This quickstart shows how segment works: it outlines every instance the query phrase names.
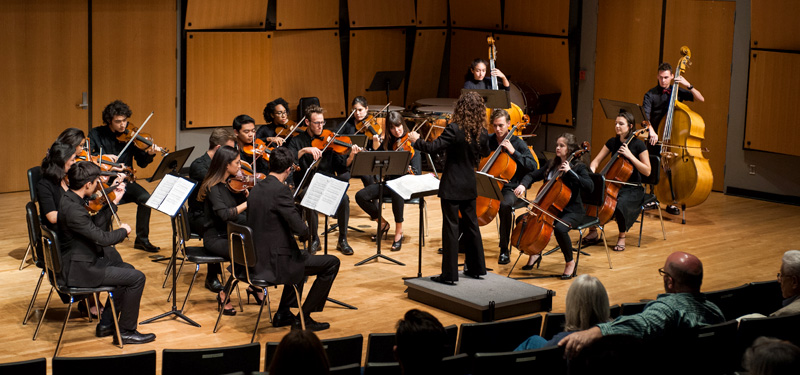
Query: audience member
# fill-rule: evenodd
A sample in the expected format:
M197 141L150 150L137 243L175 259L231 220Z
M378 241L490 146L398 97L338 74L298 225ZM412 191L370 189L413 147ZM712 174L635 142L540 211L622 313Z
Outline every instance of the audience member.
M573 332L591 328L596 325L610 320L609 300L606 290L601 282L595 277L585 274L579 276L570 286L566 299L565 330L555 335L549 341L538 335L531 336L514 350L519 351L554 346L558 345L559 341Z
M795 374L800 373L800 348L790 342L768 337L759 337L753 343L745 352L743 362L743 367L752 375L772 375Z
M612 322L601 323L589 329L571 334L560 341L559 345L565 347L565 354L570 358L603 336L618 334L634 336L645 340L678 335L686 330L700 326L725 322L725 318L718 307L705 299L704 295L700 293L703 275L702 263L696 256L682 252L674 252L668 256L664 268L658 270L662 276L666 293L658 296L657 300L648 303L642 313L619 317Z
M325 351L320 340L312 331L306 330L290 330L290 332L284 336L277 347L273 358L268 366L267 372L271 375L298 374L308 375L325 374L329 374L329 362Z
M403 374L441 374L441 368L447 336L444 328L437 318L429 313L411 308L397 324L395 352L395 356L400 364Z
M785 252L782 258L782 264L778 276L778 280L781 286L782 296L784 299L782 308L769 315L772 316L782 316L800 313L800 250L790 250Z

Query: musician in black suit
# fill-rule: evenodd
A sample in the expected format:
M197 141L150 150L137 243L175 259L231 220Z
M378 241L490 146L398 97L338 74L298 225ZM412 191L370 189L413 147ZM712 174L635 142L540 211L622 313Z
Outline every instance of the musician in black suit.
M131 231L130 225L122 223L118 229L111 231L106 231L96 226L85 208L83 199L95 192L99 183L100 168L91 162L80 162L73 165L68 172L69 189L61 199L57 220L62 236L63 282L70 286L81 287L97 287L103 285L117 286L115 302L120 315L119 320L120 335L124 344L141 344L155 340L155 334L141 334L136 330L139 312L140 302L145 282L145 275L120 259L111 259L104 256L105 248L122 242ZM106 307L96 328L96 336L103 337L114 334L112 309Z
M579 148L574 134L564 133L557 138L556 156L542 168L536 170L526 175L515 190L516 195L522 197L533 182L543 180L548 181L555 177L559 172L564 172L560 179L571 191L570 200L558 216L560 220L569 224L574 227L582 221L585 216L585 209L581 197L581 190L593 191L594 185L589 175L588 167L580 160L574 160L572 165L566 160ZM572 277L575 267L575 262L573 258L573 247L568 233L571 228L557 221L553 224L553 233L564 256L566 264L561 279L568 279ZM541 255L531 255L528 262L523 268L527 270L532 269L533 265L541 263Z
M484 126L486 109L482 99L477 93L471 92L461 95L456 104L452 121L438 138L432 142L421 140L417 132L409 132L409 139L417 150L431 154L446 150L447 158L438 194L441 202L443 220L442 239L443 248L442 275L432 277L433 281L453 285L458 279L458 269L459 232L463 233L462 240L465 246L466 264L465 275L476 278L486 274L483 246L476 215L476 207L477 189L474 169L478 164L481 157L489 154L488 141L489 136Z
M285 284L278 309L273 319L273 326L299 325L299 316L295 317L289 309L297 304L296 294L291 284L296 284L301 295L305 276L315 275L316 278L303 304L303 311L306 329L317 331L329 328L329 324L312 320L309 313L322 311L330 290L339 268L339 259L331 255L311 255L305 250L300 250L293 235L298 235L300 241L305 241L309 236L309 231L295 205L291 191L285 182L296 160L293 153L288 148L278 148L273 151L270 162L270 172L266 179L256 184L249 195L248 202L251 209L246 223L253 229L255 246L259 257L253 277L277 284Z
M537 169L538 165L525 141L512 134L509 139L505 140L510 131L510 116L506 110L498 108L493 110L490 119L492 125L495 131L494 135L489 138L489 150L494 150L502 146L502 151L508 154L517 167L516 172L509 181L502 187L503 198L499 206L497 218L500 222L499 230L500 244L500 252L497 264L506 264L510 263L509 248L509 242L512 225L512 211L517 199L514 190L525 175L530 172Z

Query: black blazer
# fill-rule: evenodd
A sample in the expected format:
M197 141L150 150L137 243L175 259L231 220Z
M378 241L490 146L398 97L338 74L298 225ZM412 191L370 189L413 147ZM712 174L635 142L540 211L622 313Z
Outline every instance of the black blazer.
M293 284L302 283L304 276L304 265L305 257L300 251L293 234L299 235L301 241L305 241L309 237L308 229L297 209L290 189L275 177L270 175L255 185L248 198L248 213L247 224L253 230L255 249L258 255L258 262L251 277L277 284Z
M58 223L61 233L62 261L63 267L62 276L68 285L82 287L95 287L100 286L105 274L106 267L116 264L116 260L106 255L106 247L112 246L123 241L127 234L126 230L120 228L113 231L106 231L95 225L92 218L84 207L83 199L70 190L63 194L58 212Z
M446 151L446 160L438 194L440 198L452 200L470 200L477 198L477 191L475 175L475 170L481 157L489 155L490 151L488 145L488 132L482 128L480 134L479 139L471 144L466 141L465 134L456 123L450 123L439 137L431 143L420 139L413 144L414 149L430 154L434 154L442 150Z
M570 200L562 211L562 216L566 214L572 213L585 214L585 209L581 197L581 189L585 189L590 192L594 189L594 185L588 171L588 167L583 162L579 162L570 167L576 173L568 172L563 174L562 181L572 192ZM547 167L546 165L524 176L520 184L530 189L531 183L546 179ZM529 197L532 201L536 198Z

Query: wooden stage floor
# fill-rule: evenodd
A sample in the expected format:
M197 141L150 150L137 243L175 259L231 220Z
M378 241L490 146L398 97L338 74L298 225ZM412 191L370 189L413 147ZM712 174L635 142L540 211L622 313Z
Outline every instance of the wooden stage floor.
M651 210L646 216L641 248L637 247L638 223L629 235L626 252L611 252L612 270L601 245L588 248L592 256L581 256L578 273L597 276L607 288L611 305L654 297L664 289L657 270L671 252L680 250L696 254L705 265L704 292L732 287L748 282L774 279L781 263L780 257L785 250L800 248L800 235L790 223L800 222L800 207L724 195L714 191L705 203L688 211L686 225L680 225L680 218L665 214L666 240L662 239L658 216ZM355 263L375 253L374 244L368 239L376 227L352 199L361 183L355 178L349 191L351 206L351 226L364 229L366 233L351 232L348 237L356 255L344 256L335 250L336 233L330 236L330 253L342 259L342 266L331 293L332 298L357 306L359 310L349 310L329 303L324 311L313 314L314 320L331 322L331 329L317 333L322 339L361 334L365 337L370 333L394 332L397 320L409 309L418 308L432 312L445 325L467 323L467 319L417 303L407 298L402 278L417 275L418 207L413 205L406 206L405 223L406 241L401 252L389 252L387 242L385 254L406 263L405 268L383 260L355 267ZM0 346L0 362L11 362L52 356L66 309L56 301L52 302L37 341L31 339L45 302L49 285L42 285L30 323L21 324L40 270L29 263L24 270L17 270L28 241L23 205L29 200L28 192L0 194L0 279L5 290L0 301L0 331L6 332ZM257 304L248 305L234 317L224 317L219 333L212 333L217 314L215 295L201 286L205 271L203 266L185 313L203 326L196 328L177 320L167 319L139 327L140 331L157 333L156 342L142 345L128 345L122 350L112 345L111 338L95 338L92 325L75 310L68 325L59 355L69 357L122 354L151 350L159 352L157 365L160 373L161 350L227 346L248 343L258 310ZM161 289L165 262L151 262L149 253L133 249L132 239L117 246L124 259L146 274L147 279L139 321L167 311L172 304L166 302L168 289ZM429 235L423 251L422 275L429 276L439 274L441 260L435 251L441 244L441 218L438 199L433 196L428 202ZM498 266L497 228L493 223L482 228L487 266L504 277L512 265ZM151 241L163 248L159 253L168 257L171 246L171 227L165 215L154 211L151 220ZM555 279L526 280L526 282L554 291L553 312L562 312L570 281ZM289 328L272 328L265 313L256 339L262 343L280 340ZM564 263L558 251L543 260L540 271L544 273L562 273ZM178 282L178 293L182 300L191 279L192 267L186 267ZM120 207L120 217L133 227L135 223L135 205ZM617 230L613 222L607 229L609 246L616 244ZM275 308L279 298L279 289L271 289L270 300ZM526 275L518 269L528 259L524 255L512 276ZM389 207L384 207L384 214L395 228ZM512 251L512 264L518 253ZM144 184L151 191L155 184Z

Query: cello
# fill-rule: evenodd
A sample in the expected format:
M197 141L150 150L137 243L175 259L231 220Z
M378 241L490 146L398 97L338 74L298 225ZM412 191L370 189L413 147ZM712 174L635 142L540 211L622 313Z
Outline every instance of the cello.
M530 255L536 255L542 252L549 242L553 232L554 221L560 222L568 227L572 227L557 217L570 200L572 191L560 180L564 172L560 171L541 188L533 202L526 201L529 205L529 212L519 217L511 234L511 245ZM574 151L567 160L571 165L571 161L589 151L589 143L585 140L578 150Z
M479 166L480 173L489 174L497 179L510 180L515 174L517 170L516 163L507 152L504 152L502 145L498 145L497 149L489 156L482 159ZM494 219L498 212L500 207L500 201L488 198L479 195L476 200L476 213L479 225L483 226L488 224ZM514 135L514 133L527 125L527 115L523 115L523 122L515 124L508 132L504 138L503 141L508 140ZM497 184L502 188L504 184L497 180Z
M704 202L710 193L713 182L713 175L708 160L703 156L701 144L704 138L705 125L701 116L692 110L685 104L678 101L678 83L673 80L669 108L664 120L664 134L662 142L661 163L663 174L655 190L657 199L666 204L681 204L683 217L681 222L685 225L685 208L695 206ZM683 46L680 51L682 55L676 70L676 78L684 73L691 57L691 52L688 47Z

